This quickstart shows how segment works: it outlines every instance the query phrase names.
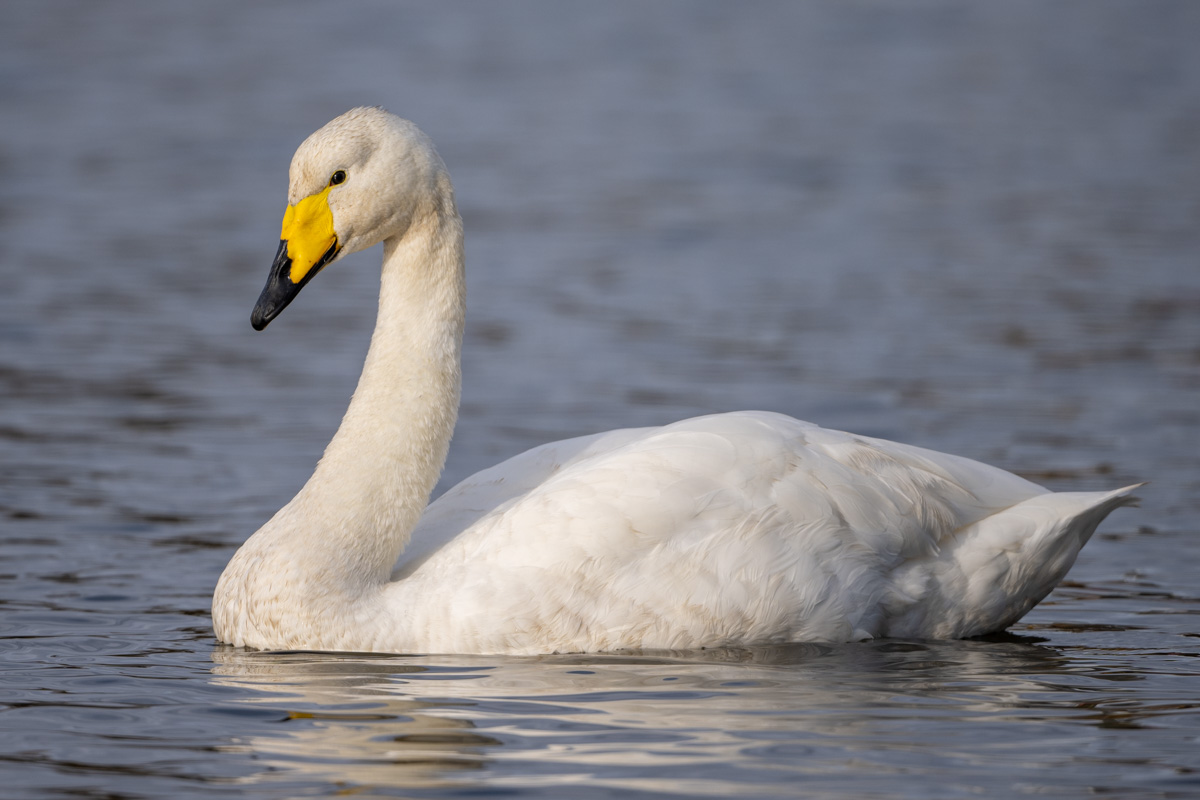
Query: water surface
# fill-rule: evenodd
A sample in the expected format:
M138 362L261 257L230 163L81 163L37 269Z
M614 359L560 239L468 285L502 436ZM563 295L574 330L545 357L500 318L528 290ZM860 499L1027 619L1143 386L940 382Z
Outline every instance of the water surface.
M1188 2L888 6L874 3L686 4L198 4L9 3L0 35L0 276L0 776L10 797L609 796L959 797L974 794L1200 796L1200 589L1200 48L1200 13ZM263 335L247 323L275 247L291 151L313 128L357 103L379 103L418 122L437 142L454 178L468 232L469 306L463 411L442 486L547 439L739 408L761 408L989 461L1060 490L1094 490L1148 480L1142 509L1115 512L1059 589L1008 634L964 643L895 641L707 652L504 658L246 653L214 644L208 612L212 586L233 549L301 486L335 427L358 374L373 319L379 251L360 254L325 272Z

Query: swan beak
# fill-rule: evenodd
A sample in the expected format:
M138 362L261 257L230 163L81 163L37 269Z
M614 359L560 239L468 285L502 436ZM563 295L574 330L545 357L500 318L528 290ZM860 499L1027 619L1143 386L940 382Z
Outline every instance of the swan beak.
M340 249L338 239L334 229L332 212L328 204L328 196L331 186L321 192L310 196L287 208L282 223L280 244L265 285L252 312L251 323L255 330L263 330L296 296L300 291L319 271L336 257Z

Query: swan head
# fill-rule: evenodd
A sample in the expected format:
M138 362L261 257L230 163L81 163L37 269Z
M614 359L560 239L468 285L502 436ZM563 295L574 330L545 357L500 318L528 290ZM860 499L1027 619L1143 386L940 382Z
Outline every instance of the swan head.
M263 330L319 271L345 255L394 237L402 237L418 218L454 200L446 171L429 138L412 123L376 107L359 107L344 113L309 136L298 148L290 164L288 202L282 224L279 247L265 286L250 317L254 329Z

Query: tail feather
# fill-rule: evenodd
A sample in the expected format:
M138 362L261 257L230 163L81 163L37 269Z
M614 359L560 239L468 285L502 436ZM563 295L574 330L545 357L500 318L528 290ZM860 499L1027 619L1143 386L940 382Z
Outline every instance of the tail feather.
M920 635L947 638L974 636L1001 630L1016 622L1038 603L1061 581L1102 520L1118 507L1136 505L1140 499L1132 494L1144 482L1106 493L1089 492L1049 493L1031 498L962 529L936 558L908 564L895 580L904 598L921 597L904 613L890 620L888 636Z

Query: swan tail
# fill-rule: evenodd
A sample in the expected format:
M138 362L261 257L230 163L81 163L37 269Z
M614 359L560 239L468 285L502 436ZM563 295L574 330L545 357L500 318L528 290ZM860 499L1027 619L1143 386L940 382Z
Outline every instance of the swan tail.
M920 638L962 638L1000 631L1015 623L1055 588L1074 563L1078 554L1104 519L1117 507L1137 505L1139 499L1133 493L1143 482L1105 493L1091 492L1051 493L1038 495L960 529L947 539L938 555L903 565L893 577L894 601L885 635Z

